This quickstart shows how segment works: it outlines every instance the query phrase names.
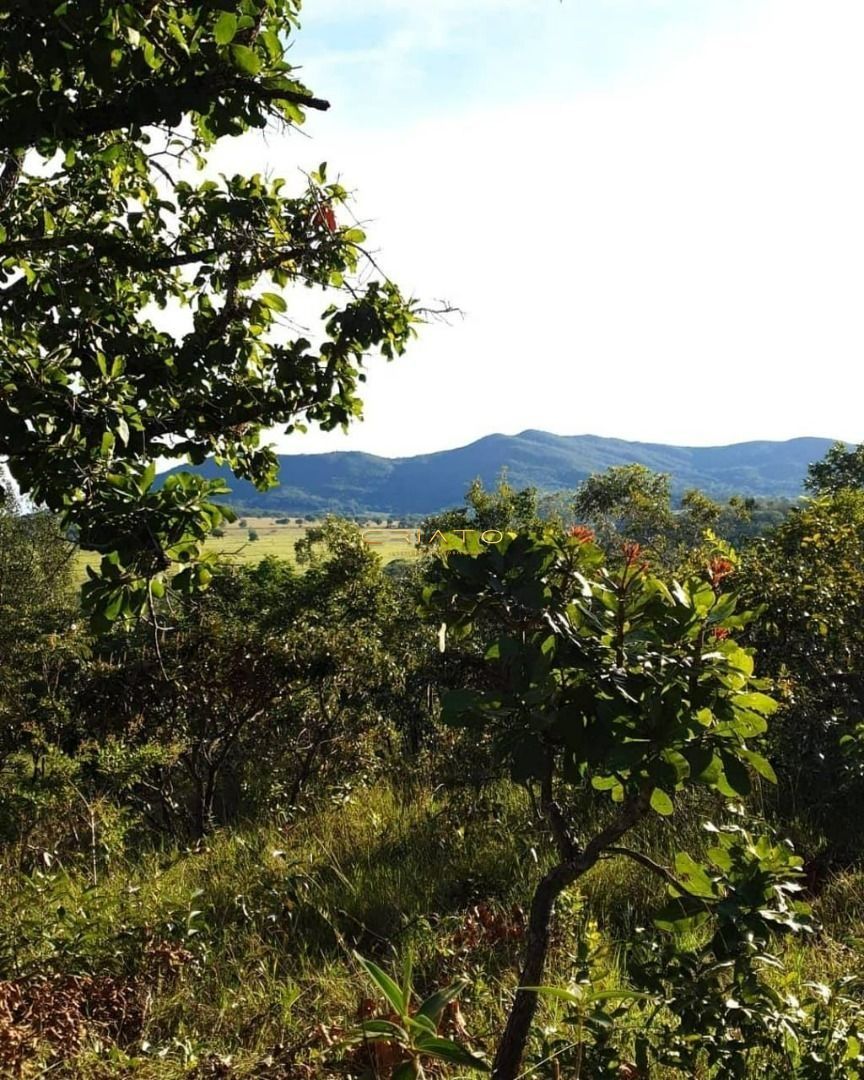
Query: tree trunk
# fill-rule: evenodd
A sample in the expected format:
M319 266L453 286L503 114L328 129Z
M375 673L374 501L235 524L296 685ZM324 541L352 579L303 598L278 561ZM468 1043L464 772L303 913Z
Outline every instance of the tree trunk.
M535 891L530 910L524 963L520 976L519 987L537 986L542 984L555 904L562 891L575 881L583 872L581 868L571 863L558 865L546 874ZM537 992L518 989L502 1038L497 1050L492 1072L492 1080L513 1080L517 1077L537 1006Z
M612 821L581 850L574 845L568 833L564 816L552 797L551 775L545 782L543 795L544 809L559 851L560 862L542 878L534 894L530 911L524 965L520 975L520 987L542 985L555 903L562 892L595 865L603 851L615 843L644 815L649 805L651 787L646 785L639 794L631 797ZM516 994L493 1065L492 1080L515 1080L519 1074L522 1060L537 1006L537 992L519 989Z

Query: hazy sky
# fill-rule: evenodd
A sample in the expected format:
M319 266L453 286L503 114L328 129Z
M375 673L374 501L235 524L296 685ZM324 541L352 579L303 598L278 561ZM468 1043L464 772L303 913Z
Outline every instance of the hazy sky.
M464 309L465 317L426 327L402 360L370 363L365 418L349 435L314 433L277 440L286 452L357 449L396 456L452 447L494 431L513 433L529 428L685 444L720 444L749 439L820 435L864 441L864 139L862 135L864 3L857 0L422 0L307 0L292 55L310 89L333 102L328 114L310 116L306 132L232 146L234 160L292 177L325 159L356 194L355 210L389 275L424 301L444 298Z

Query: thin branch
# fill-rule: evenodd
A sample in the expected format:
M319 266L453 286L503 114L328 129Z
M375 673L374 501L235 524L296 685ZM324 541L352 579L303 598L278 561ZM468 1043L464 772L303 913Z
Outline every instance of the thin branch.
M667 868L656 862L645 854L636 850L619 846L610 846L605 849L604 857L619 855L629 858L661 878L669 885L685 896L698 901L708 907L708 898L693 893L674 876Z

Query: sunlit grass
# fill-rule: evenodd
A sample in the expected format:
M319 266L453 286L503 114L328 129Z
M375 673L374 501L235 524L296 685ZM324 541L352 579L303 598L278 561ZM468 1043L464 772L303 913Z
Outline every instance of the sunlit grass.
M275 518L248 516L224 527L224 536L208 540L204 550L218 552L225 560L241 564L253 564L268 556L295 562L295 543L306 535L307 529L316 523L305 523L299 526L292 520L290 524L277 524ZM374 543L373 550L380 555L385 564L397 559L417 559L418 551L409 541L408 530L389 529L377 524L360 522L361 528L369 531L369 540ZM97 568L101 557L94 552L79 551L76 557L77 573L80 580L85 578L87 564ZM250 540L250 532L257 533L257 539ZM240 527L240 520L246 523Z

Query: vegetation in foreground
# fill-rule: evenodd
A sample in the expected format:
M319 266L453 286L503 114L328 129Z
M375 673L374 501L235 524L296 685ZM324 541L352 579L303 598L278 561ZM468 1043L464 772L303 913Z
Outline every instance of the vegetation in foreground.
M331 520L309 528L295 558L217 568L207 590L183 604L157 597L153 622L116 618L107 632L91 633L72 590L68 543L51 518L2 512L3 724L0 813L0 1053L9 1075L292 1077L516 1076L553 1077L858 1077L861 1073L862 854L853 812L861 795L859 681L864 497L856 487L823 491L737 554L703 528L717 508L692 498L688 515L669 512L661 484L624 485L617 473L590 485L592 523L570 528L539 520L534 493L473 487L466 507L437 523L468 526L398 574L389 574L353 524ZM481 545L472 526L501 531L503 543Z

